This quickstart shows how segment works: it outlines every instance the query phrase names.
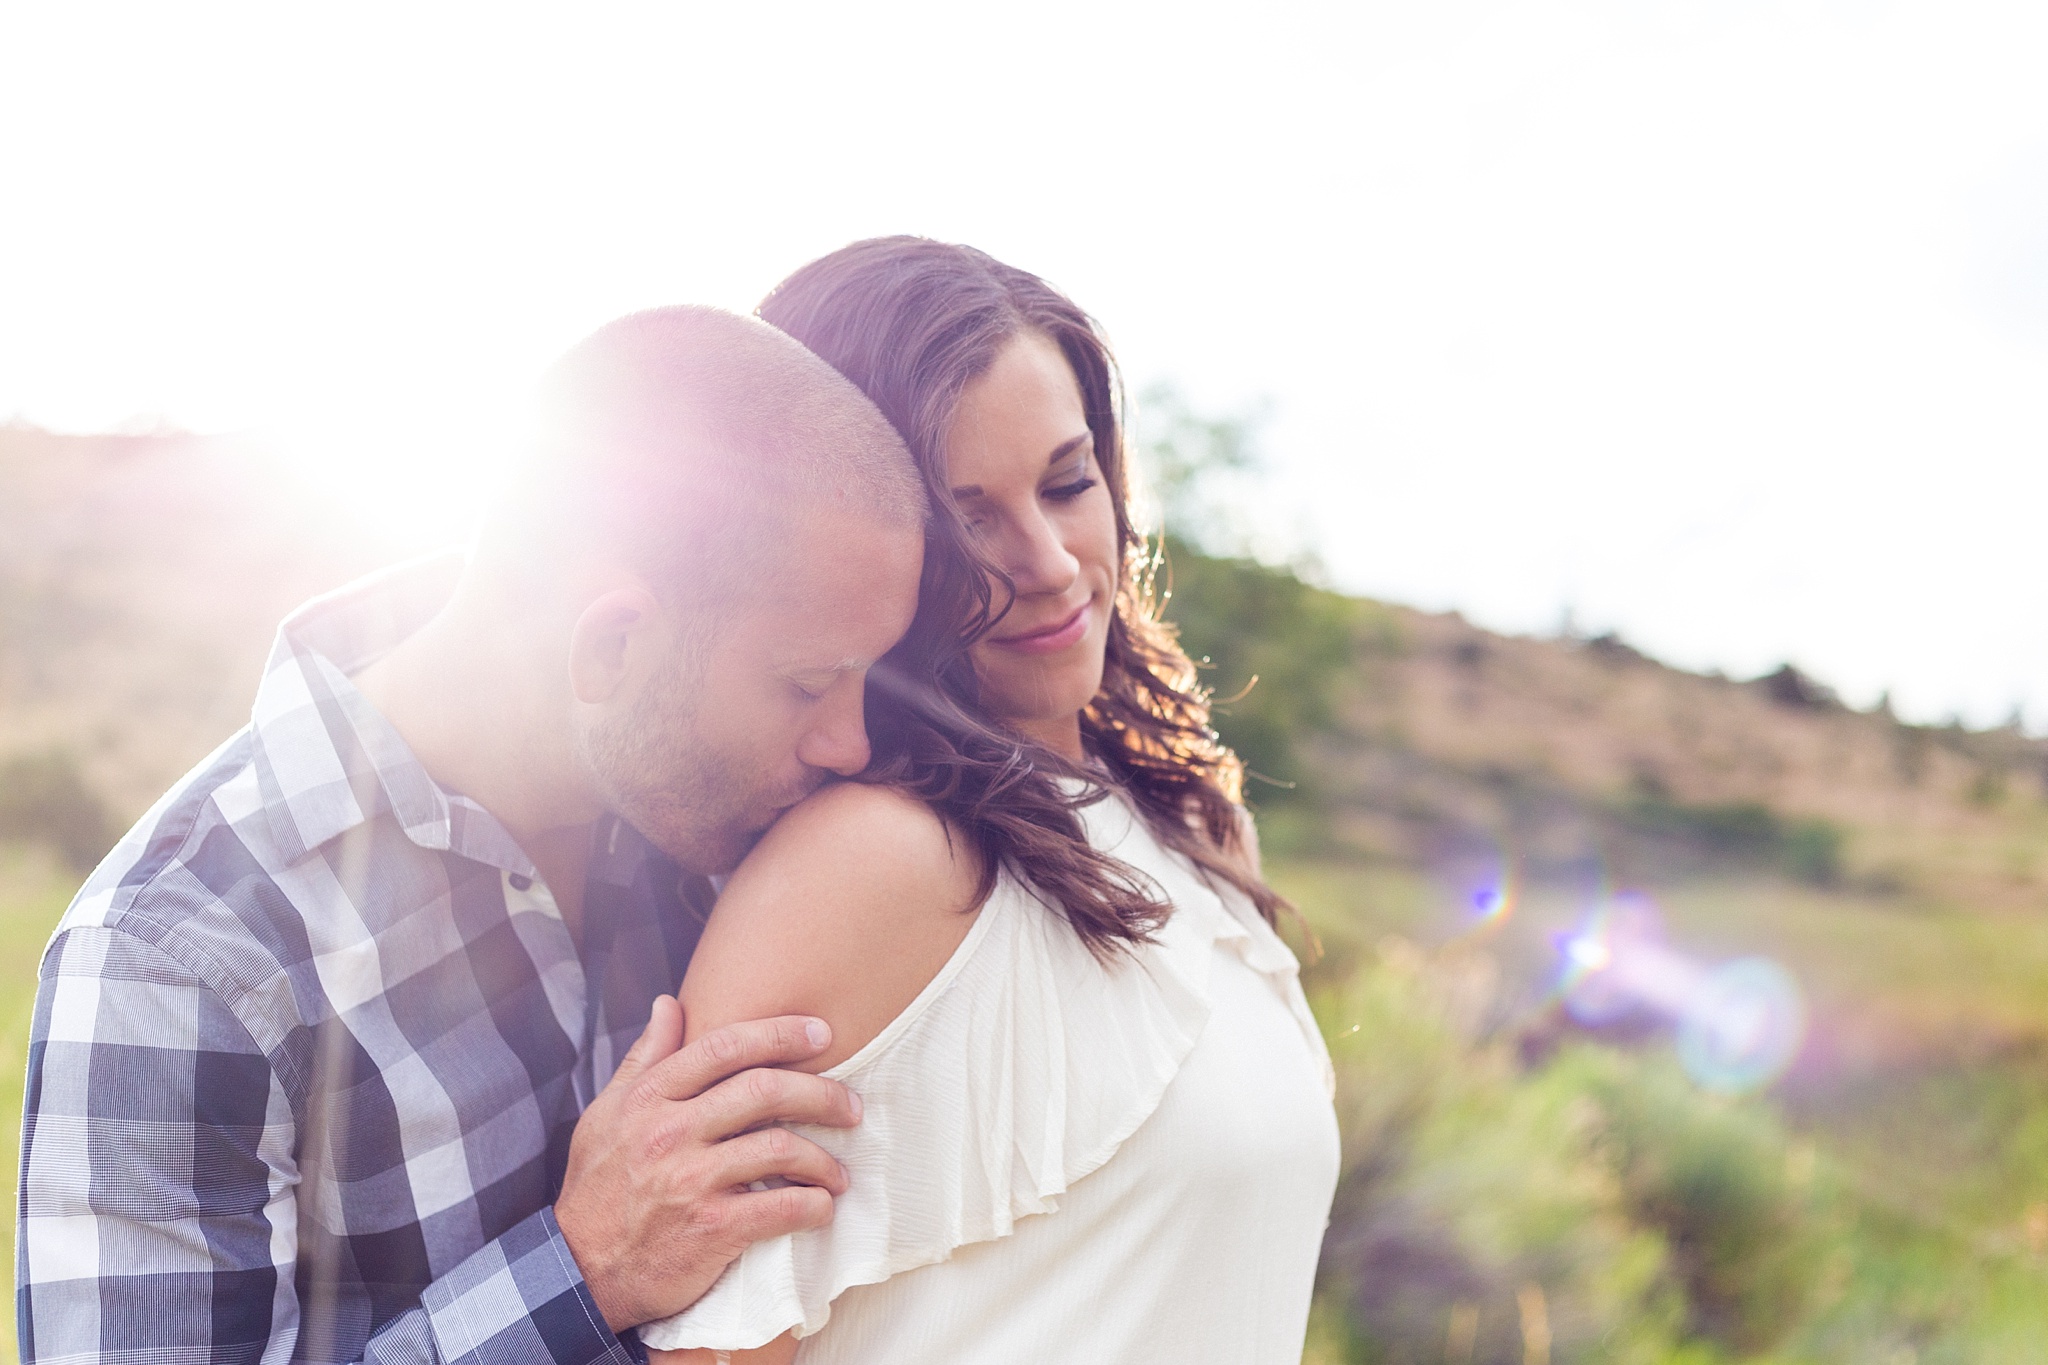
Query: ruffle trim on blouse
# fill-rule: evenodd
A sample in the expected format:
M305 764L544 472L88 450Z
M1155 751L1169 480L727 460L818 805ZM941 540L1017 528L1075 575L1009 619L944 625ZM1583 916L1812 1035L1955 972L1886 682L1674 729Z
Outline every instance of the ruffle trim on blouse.
M756 1348L793 1329L802 1338L823 1329L841 1292L948 1259L958 1248L1007 1236L1021 1218L1053 1211L1071 1185L1102 1166L1153 1113L1210 1018L1210 972L1219 942L1274 984L1304 1027L1327 1075L1329 1061L1298 985L1295 958L1250 905L1232 906L1156 844L1125 803L1112 797L1082 812L1095 845L1156 880L1176 910L1154 942L1104 963L1094 958L1064 918L1005 874L953 956L906 1010L853 1057L827 1072L863 1095L864 1121L854 1130L796 1127L845 1164L851 1181L828 1227L755 1243L691 1309L639 1329L648 1347Z

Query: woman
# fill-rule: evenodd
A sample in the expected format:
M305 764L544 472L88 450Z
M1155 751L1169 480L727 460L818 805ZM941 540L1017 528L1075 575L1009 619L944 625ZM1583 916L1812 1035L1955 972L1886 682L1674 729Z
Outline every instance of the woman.
M875 676L868 710L875 755L865 781L828 787L782 818L728 882L681 989L692 1036L740 1018L811 1012L831 1022L835 1047L815 1064L862 1095L866 1116L854 1133L813 1133L849 1170L830 1228L756 1245L689 1311L641 1331L670 1365L722 1360L832 1362L1298 1362L1316 1258L1338 1164L1327 1060L1273 918L1282 903L1261 879L1235 758L1214 739L1191 665L1151 612L1148 557L1130 522L1113 361L1087 316L1041 280L966 248L895 237L858 243L799 270L758 311L858 383L907 437L935 500L919 617Z

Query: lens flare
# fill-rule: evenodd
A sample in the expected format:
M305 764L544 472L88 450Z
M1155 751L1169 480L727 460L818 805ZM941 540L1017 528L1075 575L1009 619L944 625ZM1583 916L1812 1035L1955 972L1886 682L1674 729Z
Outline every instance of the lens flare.
M1695 1081L1707 1089L1736 1093L1757 1089L1781 1077L1796 1057L1805 1034L1805 1011L1798 984L1785 969L1768 959L1752 957L1726 963L1708 973L1680 1021L1677 1042L1679 1060Z
M1576 930L1556 939L1561 965L1555 992L1569 1014L1581 1024L1596 1027L1614 1023L1640 1008L1639 992L1632 988L1631 975L1640 965L1642 948L1662 935L1653 907L1646 899L1629 893L1612 894L1603 890L1596 896L1593 909Z
M1519 901L1519 885L1511 864L1504 867L1500 877L1474 893L1471 902L1476 928L1490 926L1504 921L1511 917Z
M1743 1093L1769 1084L1787 1071L1805 1038L1805 1012L1798 984L1784 968L1766 958L1750 957L1711 967L1695 962L1664 943L1661 920L1652 901L1635 893L1621 893L1601 898L1576 930L1558 937L1559 967L1555 997L1574 1020L1588 1027L1605 1027L1645 1013L1676 1021L1678 1059L1698 1085L1725 1093Z
M1509 883L1485 888L1475 894L1473 900L1474 909L1481 920L1495 919L1512 913L1515 898L1513 885Z
M1610 945L1601 939L1581 936L1568 941L1566 951L1573 964L1588 974L1600 972L1612 964L1613 953Z
M1521 902L1522 892L1518 861L1511 848L1498 847L1482 872L1463 883L1457 893L1457 938L1469 942L1483 941L1497 934L1513 916ZM1461 880L1453 878L1453 886Z

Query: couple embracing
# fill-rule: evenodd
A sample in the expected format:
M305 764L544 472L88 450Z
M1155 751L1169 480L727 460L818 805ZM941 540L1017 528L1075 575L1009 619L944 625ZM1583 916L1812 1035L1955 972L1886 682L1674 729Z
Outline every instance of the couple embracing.
M81 890L45 955L32 1035L16 1270L23 1361L732 1362L1296 1362L1338 1163L1328 1063L1275 919L1233 755L1214 738L1192 666L1154 616L1143 544L1131 525L1114 361L1087 315L1040 279L966 248L900 237L857 243L797 271L748 318L684 307L626 317L578 345L547 378L540 438L466 561L411 564L307 605L283 624L248 726L159 802Z

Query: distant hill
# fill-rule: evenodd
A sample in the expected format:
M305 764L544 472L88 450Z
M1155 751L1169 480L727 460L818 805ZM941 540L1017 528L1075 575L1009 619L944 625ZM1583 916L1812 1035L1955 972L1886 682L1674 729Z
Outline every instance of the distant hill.
M1893 887L1989 907L2039 903L2048 867L2048 743L2013 732L1922 727L1841 706L1822 685L1789 669L1748 683L1691 674L1655 663L1613 636L1589 640L1498 636L1459 619L1329 593L1262 565L1175 552L1170 615L1183 623L1192 652L1213 657L1221 728L1256 768L1295 787L1253 786L1284 845L1290 829L1317 846L1398 861L1505 843L1537 873L1594 859L1650 878L1736 864L1877 892ZM172 436L60 436L17 426L0 431L0 757L67 752L119 822L132 819L177 776L243 722L277 620L298 602L389 561L433 547L377 531L267 452L239 441Z
M1176 550L1162 570L1171 615L1218 692L1217 724L1251 766L1270 872L1329 949L1304 974L1333 1046L1348 1159L1327 1245L1312 1360L1959 1360L2034 1359L2048 1243L2048 916L2048 744L2012 731L1915 726L1847 707L1793 668L1744 682L1669 669L1614 638L1509 638L1459 619L1332 593L1269 565ZM264 451L244 443L173 437L66 437L0 427L0 945L16 1055L26 1043L34 952L76 878L38 850L3 846L27 833L63 846L77 865L245 719L277 619L303 599L428 546L381 533ZM1796 972L1810 1020L1799 1062L1766 1098L1700 1094L1640 1018L1587 1045L1556 994L1557 946L1614 887L1653 892L1675 950L1702 964L1762 953ZM1526 879L1518 907L1472 930L1459 868L1508 860Z
M1222 732L1238 740L1252 767L1301 785L1301 791L1253 785L1253 798L1283 818L1306 805L1313 840L1366 855L1414 859L1479 845L1506 847L1537 876L1597 859L1626 881L1746 867L1867 892L1905 892L1986 907L2040 904L2048 867L2048 742L2014 731L1907 725L1885 711L1857 712L1790 666L1749 682L1690 673L1657 663L1612 635L1591 639L1509 637L1483 630L1457 617L1339 596L1258 564L1174 554L1172 614L1192 654L1211 657Z
M245 721L276 623L297 603L423 546L404 544L337 510L331 497L261 450L237 441L170 436L60 436L17 426L0 429L0 758L60 751L73 757L119 823L131 821L177 777Z

